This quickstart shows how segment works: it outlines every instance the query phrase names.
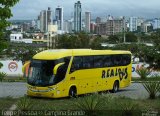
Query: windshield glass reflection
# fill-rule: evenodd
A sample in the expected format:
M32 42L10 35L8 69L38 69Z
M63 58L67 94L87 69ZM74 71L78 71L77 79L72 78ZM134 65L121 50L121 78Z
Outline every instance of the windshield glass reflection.
M70 59L71 58L65 57L67 58L63 58L58 60L32 60L30 66L28 70L28 84L35 86L50 86L55 84L61 81L65 78L65 76L67 69ZM63 61L64 63L64 65L61 65L57 70L57 74L55 75L53 74L53 70L56 64L62 63ZM63 67L65 66L66 68Z

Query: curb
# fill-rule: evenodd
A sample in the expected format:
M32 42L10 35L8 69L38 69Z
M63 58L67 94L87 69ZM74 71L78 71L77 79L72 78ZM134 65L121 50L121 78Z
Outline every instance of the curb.
M131 83L138 83L151 82L156 82L160 83L160 81L131 81Z

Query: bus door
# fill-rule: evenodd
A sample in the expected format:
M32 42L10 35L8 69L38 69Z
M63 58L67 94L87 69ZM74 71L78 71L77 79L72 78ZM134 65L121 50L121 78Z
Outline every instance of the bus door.
M69 76L70 80L75 79L75 81L74 81L77 86L78 95L79 94L88 93L93 91L92 86L93 88L93 81L92 83L93 78L92 76L93 72L91 71L94 69L89 68L92 66L88 63L85 62L90 62L90 58L86 56L87 57L81 56L76 56L73 58L73 62L72 62L70 71Z

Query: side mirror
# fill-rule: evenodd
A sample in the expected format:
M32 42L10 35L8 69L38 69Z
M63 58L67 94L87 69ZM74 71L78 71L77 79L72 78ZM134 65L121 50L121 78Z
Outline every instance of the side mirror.
M58 68L64 64L64 62L62 63L60 63L56 65L55 66L53 70L53 74L56 75L57 73Z

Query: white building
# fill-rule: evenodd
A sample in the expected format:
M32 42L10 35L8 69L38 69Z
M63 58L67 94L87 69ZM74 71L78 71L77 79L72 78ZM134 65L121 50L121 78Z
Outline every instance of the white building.
M48 30L48 25L51 24L52 24L52 12L50 7L48 7L48 10L42 10L40 13L40 18L39 16L40 24L40 28L41 32L47 32L48 31L47 28Z
M153 29L159 29L160 27L160 19L156 18L155 18L152 23L153 27Z
M137 24L138 26L137 17L130 17L129 20L129 31L131 31L132 32L137 30Z
M144 22L144 18L138 17L137 20L137 26L141 27L141 26Z
M32 41L33 39L26 38L24 39L22 34L20 33L16 33L18 34L10 34L10 41L13 42L22 43L20 42L27 43L32 43Z
M90 29L91 19L91 13L89 12L85 12L85 31L89 33L90 33Z
M65 33L69 33L69 21L67 20L65 21L64 21L63 25L63 29Z
M10 41L13 42L17 42L22 40L23 39L23 35L19 33L20 34L10 34Z
M147 33L152 25L151 22L145 21L147 22L142 23L142 32L143 32Z
M82 13L81 2L79 1L75 3L74 8L74 31L76 32L80 32L82 29Z

